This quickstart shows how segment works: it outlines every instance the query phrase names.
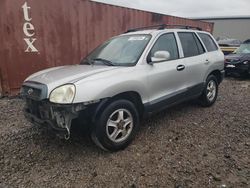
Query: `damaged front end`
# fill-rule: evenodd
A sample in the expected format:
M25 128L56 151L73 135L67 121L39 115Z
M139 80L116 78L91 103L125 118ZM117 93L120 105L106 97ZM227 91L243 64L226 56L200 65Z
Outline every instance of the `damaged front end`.
M72 120L78 117L80 112L84 110L87 107L83 104L55 104L50 102L47 98L47 88L45 85L38 83L25 83L21 90L21 96L25 99L26 103L24 110L25 117L31 122L36 124L43 125L48 125L55 130L64 135L64 138L68 140L70 137L70 132Z
M31 99L27 98L26 97L25 116L30 122L41 125L47 124L48 125L55 130L56 130L64 134L64 137L67 141L70 137L70 130L72 122L72 120L78 117L79 115L79 111L83 110L86 108L84 106L80 104L74 105L61 105L53 104L48 101L35 101Z

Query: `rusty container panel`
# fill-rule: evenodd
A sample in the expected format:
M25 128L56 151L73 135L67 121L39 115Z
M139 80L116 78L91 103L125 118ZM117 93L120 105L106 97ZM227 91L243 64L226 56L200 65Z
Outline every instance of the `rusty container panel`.
M63 0L57 1L45 0L41 1L33 0L0 0L0 84L0 94L9 95L16 94L19 90L22 83L26 77L33 73L46 68L79 63L80 59L85 56L102 42L115 35L122 33L130 28L148 26L158 24L183 24L200 27L204 30L212 32L213 28L213 23L209 23L165 15L142 11L99 3L86 0Z

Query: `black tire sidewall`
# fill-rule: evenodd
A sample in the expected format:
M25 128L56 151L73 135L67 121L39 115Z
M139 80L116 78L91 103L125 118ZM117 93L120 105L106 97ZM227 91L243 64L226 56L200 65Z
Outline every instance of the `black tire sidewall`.
M126 148L131 142L134 138L139 127L139 116L136 108L133 103L127 100L118 100L112 102L108 105L106 107L99 116L96 121L95 126L94 133L99 142L102 146L104 148L110 151L117 151ZM106 133L106 126L108 119L113 112L121 108L124 109L128 110L131 114L133 118L133 129L131 133L127 139L119 143L114 142L109 139Z

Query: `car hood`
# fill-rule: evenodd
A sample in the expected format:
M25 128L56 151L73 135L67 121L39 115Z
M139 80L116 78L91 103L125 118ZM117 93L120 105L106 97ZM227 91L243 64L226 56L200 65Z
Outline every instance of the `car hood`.
M216 42L220 45L218 46L229 47L239 47L241 43L241 42L235 39L222 39L224 40L220 40ZM235 43L236 42L238 43Z
M98 74L104 72L119 68L119 67L106 66L98 65L68 65L70 66L65 66L50 68L33 74L26 79L25 82L35 82L45 84L49 89L49 91L51 87L52 89L61 85L69 83L74 83L87 77Z
M230 54L226 56L225 55L225 59L227 63L234 63L232 64L240 63L247 60L250 60L250 54Z

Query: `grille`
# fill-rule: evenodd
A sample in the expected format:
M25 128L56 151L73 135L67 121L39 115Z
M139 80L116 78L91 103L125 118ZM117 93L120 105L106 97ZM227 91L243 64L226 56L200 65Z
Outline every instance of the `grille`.
M41 90L39 89L26 86L23 86L22 89L21 93L28 98L34 99L35 100L39 100L41 96Z
M25 97L26 98L28 98L38 101L45 99L46 99L47 95L47 86L43 84L30 82L27 82L23 84L21 91L21 95Z
M42 119L47 119L52 118L52 117L50 113L50 106L45 102L47 101L36 101L32 99L26 99L26 102L25 111L31 114L36 116L37 118Z

